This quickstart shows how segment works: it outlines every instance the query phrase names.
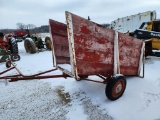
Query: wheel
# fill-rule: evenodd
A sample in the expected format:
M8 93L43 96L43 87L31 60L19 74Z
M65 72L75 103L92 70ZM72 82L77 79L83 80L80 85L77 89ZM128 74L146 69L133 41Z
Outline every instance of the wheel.
M11 55L11 59L14 63L14 61L19 61L20 60L20 56L17 54L13 54Z
M12 37L9 42L10 48L9 46L9 50L11 51L11 54L18 54L18 45L16 39L13 37Z
M28 38L24 40L24 45L26 52L32 53L36 53L36 46L33 40L32 39L28 39Z
M7 61L6 62L6 67L9 68L11 67L11 61L9 60Z
M49 50L53 49L51 47L51 42L50 37L46 37L45 40L46 48Z
M106 86L105 92L108 99L112 100L113 101L119 99L123 94L125 90L126 86L126 80L124 76L122 75L118 75L120 76L113 77L111 78Z

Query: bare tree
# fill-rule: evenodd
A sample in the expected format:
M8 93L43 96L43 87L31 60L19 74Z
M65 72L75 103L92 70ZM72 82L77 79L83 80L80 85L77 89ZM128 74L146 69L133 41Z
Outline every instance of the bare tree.
M36 26L32 24L28 24L26 25L27 29L32 29L36 28Z
M26 28L26 25L22 23L17 23L16 26L17 24L17 28L22 30Z

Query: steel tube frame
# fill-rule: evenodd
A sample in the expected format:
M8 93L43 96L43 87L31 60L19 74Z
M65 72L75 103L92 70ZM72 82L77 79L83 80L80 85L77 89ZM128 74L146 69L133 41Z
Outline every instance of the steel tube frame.
M1 72L0 71L0 75L4 74L14 69L16 69L16 70L18 73L14 75L2 76L0 76L0 80L3 79L9 79L10 82L21 80L25 80L38 79L53 78L64 77L63 73L62 75L45 75L42 74L44 74L57 70L57 68L49 70L35 74L31 75L25 75L17 68L15 64L11 61L11 65L14 67L8 68L8 69ZM42 76L39 75L44 75Z
M62 74L60 75L42 75L44 74L55 71L55 70L59 70L57 68L49 70L35 74L31 75L25 75L17 68L15 64L11 61L11 63L13 67L9 68L8 69L1 72L0 71L0 75L4 74L14 69L16 69L16 70L18 73L14 75L2 76L0 76L0 80L4 80L2 79L8 80L9 78L9 82L14 82L20 80L29 80L38 79L36 80L51 78L55 78L64 77L62 78L70 77L74 77L72 76L66 75L63 71L62 69L61 72L62 70ZM99 77L103 79L103 81L94 80L86 78L82 79L79 80L93 81L91 82L102 83L107 84L107 83L110 78L110 76L106 78L103 77L98 75Z

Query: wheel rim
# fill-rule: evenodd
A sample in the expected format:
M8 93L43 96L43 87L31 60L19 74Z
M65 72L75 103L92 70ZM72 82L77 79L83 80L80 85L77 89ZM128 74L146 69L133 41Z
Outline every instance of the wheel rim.
M125 88L125 84L123 80L118 80L120 81L117 81L112 90L112 94L115 98L116 97L120 96L123 92Z
M9 61L8 64L9 68L11 65L11 61Z
M7 61L7 67L6 65L7 68L11 67L11 61Z
M12 57L13 61L18 61L20 59L19 55L13 55Z

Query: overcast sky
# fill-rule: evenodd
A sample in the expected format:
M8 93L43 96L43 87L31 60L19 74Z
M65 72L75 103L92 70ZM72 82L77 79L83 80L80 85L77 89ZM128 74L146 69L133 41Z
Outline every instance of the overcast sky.
M13 28L17 28L16 23L33 24L37 27L39 27L42 25L48 25L49 18L50 19L65 23L65 11L68 11L78 15L82 17L86 18L90 15L91 20L97 23L101 24L105 23L109 23L114 20L120 17L124 17L130 15L136 14L142 12L155 10L157 13L157 18L160 18L160 0L0 0L0 29Z

